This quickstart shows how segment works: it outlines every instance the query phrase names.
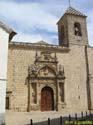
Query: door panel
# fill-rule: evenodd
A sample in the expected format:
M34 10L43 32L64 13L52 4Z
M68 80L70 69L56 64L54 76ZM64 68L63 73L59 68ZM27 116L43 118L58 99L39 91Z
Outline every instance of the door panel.
M46 87L42 89L41 94L41 111L50 111L54 109L54 102L53 95L53 91L50 87Z

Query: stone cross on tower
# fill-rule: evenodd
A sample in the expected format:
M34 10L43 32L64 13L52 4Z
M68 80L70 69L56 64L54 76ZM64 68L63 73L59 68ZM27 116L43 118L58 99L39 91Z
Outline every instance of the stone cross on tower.
M71 0L69 0L69 8L71 5Z

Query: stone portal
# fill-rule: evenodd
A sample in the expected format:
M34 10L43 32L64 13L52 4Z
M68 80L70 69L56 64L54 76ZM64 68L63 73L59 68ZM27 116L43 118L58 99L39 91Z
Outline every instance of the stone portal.
M56 58L56 53L46 52L41 52L41 53L39 56L36 52L35 60L34 64L31 64L28 69L28 75L27 79L28 83L28 111L35 110L33 111L38 110L45 111L58 110L58 108L64 104L64 97L62 97L64 92L63 90L64 90L64 81L65 78L64 73L64 69L62 65L58 65L57 56ZM60 86L63 88L60 90ZM59 94L61 93L61 90L63 94Z

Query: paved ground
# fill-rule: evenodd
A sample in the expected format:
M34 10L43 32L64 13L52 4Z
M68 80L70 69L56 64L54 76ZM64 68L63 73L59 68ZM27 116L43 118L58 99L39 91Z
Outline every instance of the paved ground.
M54 111L46 112L18 112L6 111L6 125L26 125L30 123L30 119L33 119L33 122L36 122L45 121L49 118L54 119L52 118L57 118L64 115L64 116L68 116L69 113L68 112L58 112ZM76 112L71 113L70 111L71 115L72 113L74 117L75 113ZM81 115L81 114L82 113L78 114Z
M44 121L48 119L49 118L55 118L59 117L64 114L66 113L63 112L62 114L61 112L59 113L55 111L45 112L29 112L31 113L25 112L18 112L6 111L6 125L25 125L30 123L30 119L33 119L33 122Z
M5 123L5 116L4 118L5 114L4 113L0 113L0 125L3 123Z

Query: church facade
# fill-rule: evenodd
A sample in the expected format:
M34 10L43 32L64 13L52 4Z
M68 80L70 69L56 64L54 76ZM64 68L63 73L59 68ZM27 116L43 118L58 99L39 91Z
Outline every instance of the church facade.
M9 109L15 111L48 111L55 110L60 111L62 110L67 111L75 110L79 111L86 110L92 110L93 108L93 90L92 92L93 86L93 57L92 59L93 53L93 48L88 46L88 41L86 21L86 16L80 12L71 7L69 7L64 14L60 19L57 24L58 25L58 29L59 45L52 45L45 43L47 42L42 41L35 43L22 43L9 41L8 62L7 83L6 98L6 109Z

